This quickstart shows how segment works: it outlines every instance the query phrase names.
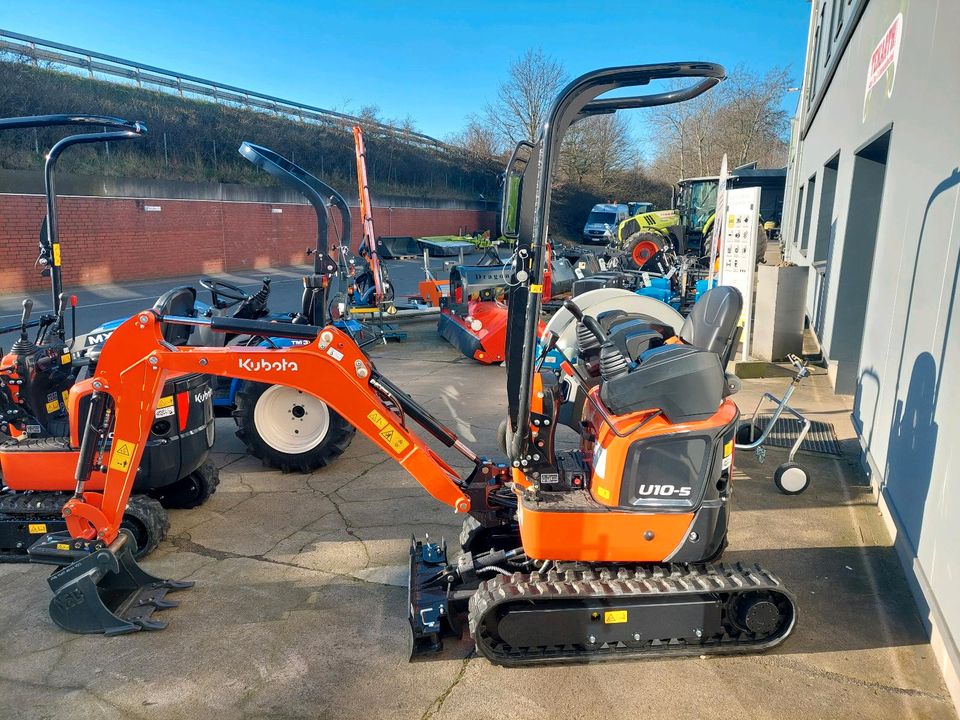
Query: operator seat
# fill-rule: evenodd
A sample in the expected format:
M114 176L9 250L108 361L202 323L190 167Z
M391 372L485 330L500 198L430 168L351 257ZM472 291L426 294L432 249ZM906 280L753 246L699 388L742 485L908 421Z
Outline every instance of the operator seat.
M739 321L742 308L742 297L736 288L721 286L708 291L694 307L681 329L680 336L684 343L664 344L642 353L634 365L621 355L617 359L614 344L608 340L601 350L600 367L603 380L600 387L600 399L616 416L649 409L658 409L673 423L704 420L712 416L726 396L736 391L737 383L725 373L724 369L738 342L740 332Z
M725 369L739 342L741 330L739 323L743 305L741 293L737 288L729 286L717 286L706 292L694 306L680 329L679 336L685 343L717 354L720 358L721 364Z
M181 286L172 289L161 295L153 306L153 310L162 316L168 315L186 317L195 317L196 289L190 286ZM174 346L182 346L186 345L194 328L189 325L184 325L161 322L161 331L165 341Z

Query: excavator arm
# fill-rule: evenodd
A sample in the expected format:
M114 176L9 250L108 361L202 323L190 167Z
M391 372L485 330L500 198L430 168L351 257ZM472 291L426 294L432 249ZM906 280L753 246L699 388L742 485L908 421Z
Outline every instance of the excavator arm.
M476 462L480 461L424 409L378 374L372 363L349 336L332 326L323 328L229 319L161 318L154 310L136 314L114 331L106 345L93 382L95 392L113 399L106 412L114 412L109 458L94 468L93 454L81 452L77 494L62 509L72 538L110 543L116 539L164 382L171 374L200 373L287 386L317 396L354 425L364 435L411 474L433 497L463 514L471 509L471 500L465 492L467 483L405 424L408 415L446 443ZM163 340L163 327L165 323L196 325L209 324L214 331L245 332L275 336L294 335L307 344L275 349L260 347L174 347ZM93 470L107 473L102 493L83 492L83 480Z

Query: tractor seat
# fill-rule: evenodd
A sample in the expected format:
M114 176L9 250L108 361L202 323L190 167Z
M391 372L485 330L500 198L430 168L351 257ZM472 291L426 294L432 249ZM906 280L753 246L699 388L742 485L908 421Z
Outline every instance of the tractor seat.
M172 289L161 295L153 306L153 310L162 316L172 315L176 316L195 317L196 289L189 286L181 286ZM161 322L161 331L165 341L174 346L186 346L194 326L173 324Z

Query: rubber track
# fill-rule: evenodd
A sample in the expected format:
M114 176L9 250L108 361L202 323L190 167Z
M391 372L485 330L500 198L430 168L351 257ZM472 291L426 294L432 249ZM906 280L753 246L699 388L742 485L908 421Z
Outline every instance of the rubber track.
M747 567L739 563L698 566L681 565L609 567L580 570L551 570L545 575L536 572L528 574L497 575L481 584L469 601L469 629L479 651L494 663L509 666L533 664L611 660L633 657L665 657L756 652L774 647L789 635L796 621L797 610L793 599L776 577L757 565ZM701 645L686 642L649 644L637 647L605 646L591 648L575 645L515 649L498 645L484 626L490 620L496 618L498 607L515 602L534 603L557 600L587 600L601 598L677 597L715 593L729 595L756 591L771 591L785 597L791 605L793 615L773 637L759 641L727 624L728 634L721 639L706 640Z
M66 492L40 491L36 492L20 492L0 495L0 514L31 521L42 522L62 521L61 509L73 494ZM130 495L127 511L145 524L150 541L146 548L138 548L137 558L142 557L152 551L166 535L169 530L170 522L168 514L157 501L143 495ZM0 548L0 562L30 562L26 551L12 548Z

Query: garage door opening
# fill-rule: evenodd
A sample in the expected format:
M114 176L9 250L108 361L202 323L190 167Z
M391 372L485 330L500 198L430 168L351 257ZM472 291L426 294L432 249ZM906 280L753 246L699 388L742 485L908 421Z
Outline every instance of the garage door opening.
M836 364L835 392L845 394L853 394L856 388L866 312L882 205L887 160L892 128L888 130L855 154L853 161L853 174L839 274L837 278L837 292L828 358Z

